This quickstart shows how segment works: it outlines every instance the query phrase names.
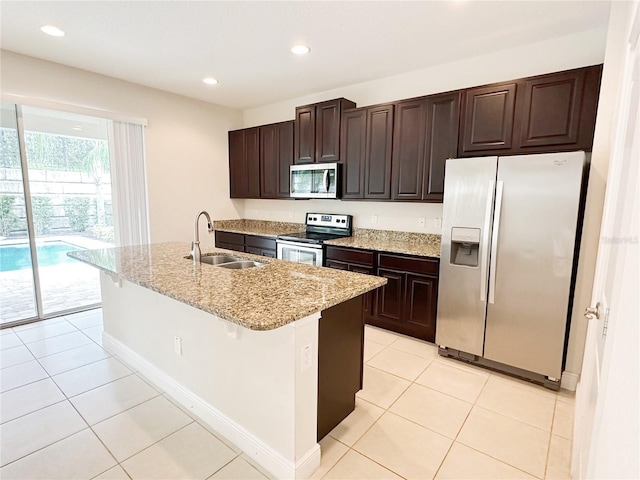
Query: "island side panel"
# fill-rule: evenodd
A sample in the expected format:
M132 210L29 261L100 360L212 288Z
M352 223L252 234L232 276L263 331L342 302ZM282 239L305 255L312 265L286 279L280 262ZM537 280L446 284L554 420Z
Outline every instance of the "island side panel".
M322 312L319 324L318 385L318 441L326 435L355 409L355 395L362 387L364 334L363 296L359 296L332 307Z
M312 366L302 369L302 346L310 345L313 353L318 351L318 313L274 330L256 331L247 329L142 287L123 281L120 288L104 272L101 276L105 340L112 339L129 349L210 407L237 428L220 431L277 478L303 478L319 465L319 447L316 441L317 387L317 359L312 355ZM182 355L174 352L174 336L181 337ZM251 449L256 443L246 442L243 435L257 439L257 444L265 449ZM197 398L191 405L181 401L185 407L196 410L201 407Z

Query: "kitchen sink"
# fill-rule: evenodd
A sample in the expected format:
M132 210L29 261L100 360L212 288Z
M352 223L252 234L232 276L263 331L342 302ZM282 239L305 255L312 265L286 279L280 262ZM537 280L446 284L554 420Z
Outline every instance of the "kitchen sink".
M226 255L210 255L206 256L201 256L201 263L205 263L215 265L232 262L236 262L241 260L240 258L232 256Z
M201 257L201 263L206 263L218 267L229 269L244 269L264 266L264 263L243 259L242 258L229 255L205 255ZM184 258L191 260L191 255Z
M247 260L240 260L242 261L228 262L230 263L218 264L217 266L222 268L233 269L244 269L258 267L265 265L264 263Z

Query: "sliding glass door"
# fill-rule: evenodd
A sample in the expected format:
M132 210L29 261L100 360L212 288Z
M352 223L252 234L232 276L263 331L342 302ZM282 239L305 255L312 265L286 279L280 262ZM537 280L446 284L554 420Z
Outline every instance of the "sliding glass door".
M26 321L89 308L97 305L101 302L98 271L65 255L69 251L113 246L114 241L109 153L107 136L108 120L32 107L17 107L3 104L2 147L2 167L0 192L3 208L2 220L3 230L0 240L0 251L7 251L7 261L3 258L0 270L0 286L5 293L5 285L11 285L11 296L2 299L1 324ZM14 120L12 131L9 120L12 111ZM31 311L28 306L27 298L31 298ZM23 147L17 150L15 144Z
M2 103L1 107L0 128L0 324L6 324L38 317L32 247L26 206L27 198L25 194L22 170L21 151L19 140L16 110L15 105Z

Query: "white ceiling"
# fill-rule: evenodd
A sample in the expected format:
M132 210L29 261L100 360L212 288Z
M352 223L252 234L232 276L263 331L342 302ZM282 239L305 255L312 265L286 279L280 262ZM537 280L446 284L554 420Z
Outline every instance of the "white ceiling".
M83 69L225 106L244 109L345 86L560 36L606 27L610 2L603 1L322 1L19 1L2 0L0 4L1 24L1 45L3 49ZM63 38L50 37L39 30L43 24L54 24L67 32ZM304 57L293 56L289 48L299 42L309 45L312 53ZM221 83L208 87L200 81L206 76L214 76Z

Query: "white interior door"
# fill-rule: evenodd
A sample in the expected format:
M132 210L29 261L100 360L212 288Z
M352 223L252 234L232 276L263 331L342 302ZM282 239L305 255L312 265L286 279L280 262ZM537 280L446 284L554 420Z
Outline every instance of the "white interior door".
M636 1L628 46L609 171L591 307L598 310L590 316L581 378L577 389L572 470L574 479L589 478L640 478L640 470L638 457L640 424L638 410L640 369L639 365L638 294L640 288L638 273L640 179L638 172L640 153L640 64L638 44L638 5Z

